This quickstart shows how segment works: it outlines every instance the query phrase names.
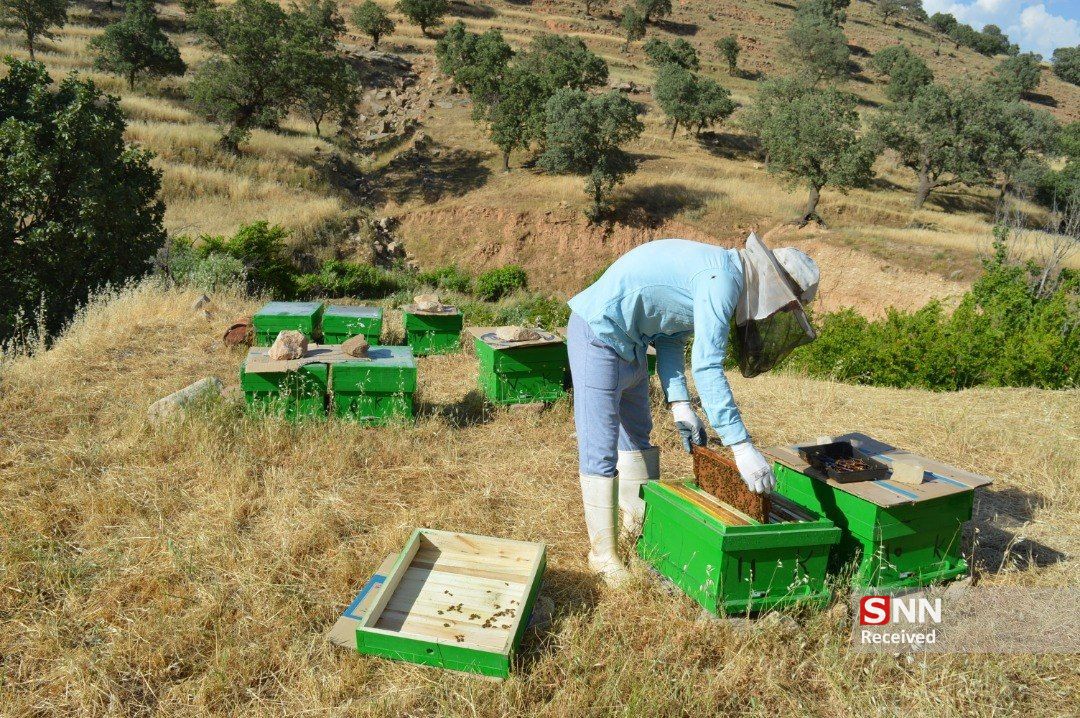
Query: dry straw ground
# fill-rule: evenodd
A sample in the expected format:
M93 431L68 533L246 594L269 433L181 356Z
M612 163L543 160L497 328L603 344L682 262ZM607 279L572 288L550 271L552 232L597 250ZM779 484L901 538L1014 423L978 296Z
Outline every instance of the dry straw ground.
M621 591L604 590L586 573L571 413L565 402L539 414L485 410L473 392L476 364L469 354L420 361L420 418L413 427L365 429L335 420L298 426L246 418L235 401L198 411L182 423L155 430L144 421L151 400L210 373L235 386L240 353L222 348L217 336L230 317L253 308L251 300L216 295L211 321L189 311L194 294L143 286L97 301L49 352L0 363L0 714L14 716L272 716L295 715L461 716L708 715L1074 715L1080 696L1080 676L1074 657L937 656L913 661L850 653L842 620L834 613L799 616L799 629L762 622L744 634L720 624L699 624L693 603L664 591L638 566L638 580ZM1005 389L944 394L844 386L783 375L732 382L749 427L762 444L857 429L997 479L977 502L976 559L991 572L985 580L1009 584L1077 585L1079 393ZM545 638L529 640L514 678L492 683L357 655L327 644L327 629L383 556L398 549L415 525L547 542L550 549L544 592L557 604L553 626ZM658 405L656 434L668 476L690 472Z

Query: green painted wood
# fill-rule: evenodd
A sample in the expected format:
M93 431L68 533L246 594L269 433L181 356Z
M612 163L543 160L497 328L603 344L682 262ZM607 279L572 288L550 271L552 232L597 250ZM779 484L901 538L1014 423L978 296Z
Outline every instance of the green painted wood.
M962 554L962 531L964 523L972 517L974 491L970 490L925 501L888 507L881 507L781 464L774 463L778 493L831 519L841 529L841 539L830 563L830 570L835 573L851 572L853 585L862 588L897 588L922 586L968 574L968 565Z
M509 349L495 349L477 337L474 342L479 361L479 385L486 397L495 404L511 404L556 401L566 395L568 363L565 343Z
M417 356L452 353L460 350L460 336L463 326L463 315L459 312L436 315L415 314L406 312L403 316L403 322L409 345Z
M323 305L319 302L287 302L273 301L263 306L253 317L253 324L255 332L255 342L257 346L270 346L282 330L293 330L300 331L312 341L319 341L321 337L320 330Z
M642 534L637 545L637 553L705 609L716 614L740 614L799 604L825 605L831 595L826 583L829 550L840 538L840 531L825 517L817 516L811 521L764 524L753 521L748 525L728 526L660 482L648 482L643 489L646 511Z
M382 588L384 592L356 628L356 645L358 651L365 654L453 670L506 679L510 674L512 665L529 624L529 620L537 598L546 566L546 547L540 544L540 553L518 621L517 628L502 651L486 650L437 639L386 631L372 627L378 622L378 613L393 594L399 578L409 568L422 535L441 532L421 528L415 529L387 575Z
M411 348L403 346L379 346L369 349L369 359L335 363L331 370L331 385L332 401L335 415L375 425L412 420L414 414L413 397L417 384L417 369Z
M292 421L314 418L324 418L327 412L328 368L326 364L311 364L303 366L295 371L256 374L245 372L246 362L240 369L240 385L249 411L262 415L277 415Z
M363 335L371 346L379 345L383 321L383 310L377 307L363 306L330 305L322 315L322 327L324 342L328 344L340 344L354 336Z

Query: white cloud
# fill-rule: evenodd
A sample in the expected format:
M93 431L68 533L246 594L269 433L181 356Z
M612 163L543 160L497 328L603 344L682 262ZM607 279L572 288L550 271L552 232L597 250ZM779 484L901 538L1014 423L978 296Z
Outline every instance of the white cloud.
M986 24L995 24L1004 29L1012 41L1018 43L1023 50L1038 52L1048 59L1056 47L1080 45L1080 22L1048 12L1044 3L1033 0L973 0L966 2L955 0L924 0L924 7L928 13L943 12L952 14L959 20L981 30Z
M1055 48L1080 45L1080 22L1074 19L1068 19L1048 13L1044 5L1041 3L1024 8L1020 15L1019 30L1015 39L1022 47L1029 47L1049 58Z

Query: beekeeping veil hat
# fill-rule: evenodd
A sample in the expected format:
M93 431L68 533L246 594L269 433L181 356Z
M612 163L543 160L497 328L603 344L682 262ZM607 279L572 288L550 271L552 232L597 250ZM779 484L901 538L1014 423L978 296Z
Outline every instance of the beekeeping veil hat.
M812 301L816 293L820 275L817 266L805 253L793 248L780 248L774 253L752 232L740 254L744 276L744 288L736 308L733 348L744 376L753 377L773 368L797 347L813 341L817 336L806 317L803 304Z

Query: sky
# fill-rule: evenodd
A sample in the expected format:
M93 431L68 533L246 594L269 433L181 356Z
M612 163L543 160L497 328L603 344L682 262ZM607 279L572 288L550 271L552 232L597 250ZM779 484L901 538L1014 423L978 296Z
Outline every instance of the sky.
M1024 51L1032 51L1042 54L1046 60L1050 59L1054 48L1080 45L1080 0L923 0L924 9L931 15L937 12L951 13L959 20L981 30L985 24L996 24Z

